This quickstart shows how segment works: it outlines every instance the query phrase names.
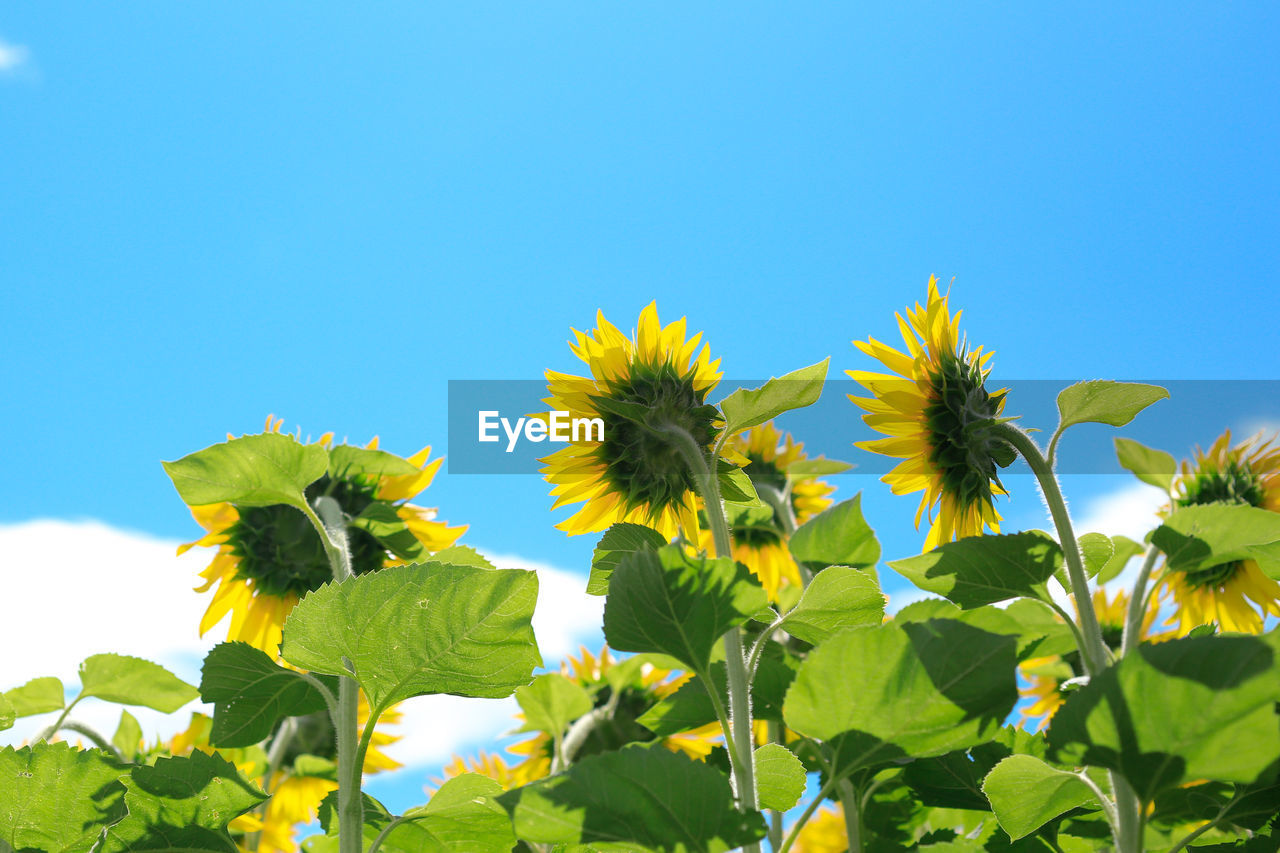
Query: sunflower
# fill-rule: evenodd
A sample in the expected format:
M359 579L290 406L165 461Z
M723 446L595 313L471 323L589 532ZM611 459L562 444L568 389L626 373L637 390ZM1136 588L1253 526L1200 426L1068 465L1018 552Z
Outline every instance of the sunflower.
M1223 631L1261 634L1266 616L1280 616L1280 584L1263 573L1256 561L1247 559L1187 572L1165 571L1161 580L1167 587L1175 605L1175 611L1167 624L1176 626L1179 637L1198 626L1216 622ZM1264 441L1261 433L1232 446L1230 430L1226 430L1205 452L1197 447L1194 462L1184 460L1173 488L1173 506L1180 507L1218 503L1242 504L1280 513L1280 447L1274 446L1274 438Z
M795 463L807 459L802 443L796 442L790 433L783 434L770 422L733 437L726 445L726 449L747 460L745 471L757 487L768 486L789 499L795 524L799 525L826 509L832 502L829 496L835 488L813 476L788 480L787 471ZM799 569L785 542L787 525L771 510L767 517L739 519L732 528L733 558L749 567L758 578L772 600L777 600L779 589L786 583L799 588L802 584ZM709 529L702 529L698 546L710 553L713 549L713 538Z
M1019 666L1020 675L1029 683L1019 689L1020 696L1034 700L1020 711L1020 724L1025 725L1032 719L1041 718L1037 730L1043 729L1066 699L1061 689L1063 682L1085 674L1077 651L1062 656L1054 655L1026 659ZM1114 598L1109 598L1105 589L1099 588L1093 592L1092 599L1105 644L1115 653L1121 648L1130 600L1126 590L1117 589ZM1156 641L1169 635L1152 636L1151 631L1158 608L1158 601L1153 599L1144 616L1139 635L1143 639Z
M963 537L981 534L986 528L998 533L1000 517L994 506L994 496L1005 494L996 470L1013 462L1014 452L991 428L998 422L1004 406L1006 390L988 392L985 387L992 352L983 353L981 347L971 350L959 335L960 312L950 315L947 296L939 295L936 276L929 277L927 302L896 316L907 350L905 354L874 339L853 342L861 351L886 365L896 375L850 370L847 374L872 393L868 399L850 395L850 400L866 411L864 422L889 437L857 443L863 449L904 460L882 479L898 496L923 491L916 517L917 529L927 510L931 527L924 546L925 551Z
M286 505L239 508L227 503L190 507L194 518L207 532L203 537L178 549L179 555L196 546L217 547L214 558L200 574L205 582L196 589L200 593L217 586L199 627L201 636L230 613L228 639L246 642L274 656L278 652L284 620L301 597L333 577L319 536L301 511ZM467 527L452 527L435 520L435 510L414 506L405 502L429 486L443 458L429 461L430 446L406 460L421 471L416 474L375 477L353 473L326 474L306 489L308 499L325 494L335 499L349 516L355 517L376 501L390 506L420 546L430 553L451 546ZM368 532L355 527L348 529L353 571L363 573L401 562ZM267 416L266 432L279 432L283 421ZM327 448L332 445L333 433L325 433L318 442ZM367 447L377 449L376 437Z
M553 509L582 502L583 506L556 527L570 534L596 532L622 521L648 525L670 540L683 528L693 540L697 531L695 481L681 452L664 429L681 429L689 434L700 448L710 448L718 433L718 411L705 400L720 379L719 360L711 361L708 345L699 346L701 332L686 339L686 319L661 327L655 302L642 310L635 333L630 338L597 313L597 327L589 335L575 330L570 350L590 368L588 378L546 370L549 396L543 400L555 411L569 412L572 418L601 419L604 437L585 429L562 449L541 460L546 480L552 484Z
M606 645L598 655L581 646L578 658L571 657L561 664L561 674L575 681L595 696L595 708L612 704L611 715L593 729L582 744L576 757L616 750L629 743L653 741L653 734L636 722L637 718L657 701L672 694L692 676L655 666L637 659L615 660ZM502 755L482 752L474 759L455 758L444 770L445 776L450 777L470 772L488 776L508 788L517 787L548 776L551 770L553 746L552 737L544 732L537 733L506 748L512 762ZM700 760L708 756L722 735L719 722L662 738L661 746ZM615 701L613 695L616 689L620 692ZM523 723L523 714L516 717Z
M847 829L842 808L838 803L831 807L824 806L807 822L798 834L792 849L795 853L845 853L849 848Z

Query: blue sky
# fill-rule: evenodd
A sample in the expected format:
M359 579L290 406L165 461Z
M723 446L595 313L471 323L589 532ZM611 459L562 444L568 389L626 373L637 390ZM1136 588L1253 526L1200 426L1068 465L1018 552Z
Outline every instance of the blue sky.
M849 340L896 337L892 313L922 297L929 273L948 279L971 340L995 350L998 380L1125 378L1204 380L1276 379L1280 198L1280 7L1267 3L1009 5L977 4L385 4L343 7L299 4L6 5L0 20L0 406L10 487L0 491L0 523L86 518L172 540L196 532L158 463L260 425L269 411L315 436L327 430L408 454L427 442L446 452L448 379L537 379L545 368L572 371L568 329L589 327L598 307L623 328L654 298L664 319L688 315L731 376L761 379L832 355L833 370L869 366ZM594 542L556 532L545 485L535 476L441 476L424 498L479 546L582 572ZM1232 407L1202 406L1176 418L1152 409L1134 432L1169 425L1169 451L1274 418L1275 399L1237 399ZM872 476L842 477L841 496L863 489L889 558L918 549L911 498L891 499ZM1123 484L1110 477L1080 477L1067 484L1078 502L1104 498ZM1036 496L1025 486L1008 513L1015 526L1043 525ZM838 445L840 422L822 424L823 449ZM1076 442L1109 442L1106 429L1085 427Z

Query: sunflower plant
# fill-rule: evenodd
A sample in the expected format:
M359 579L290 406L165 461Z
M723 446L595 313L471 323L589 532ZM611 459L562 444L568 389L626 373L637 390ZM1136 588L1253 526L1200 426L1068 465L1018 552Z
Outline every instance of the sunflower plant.
M562 532L596 537L586 592L604 597L605 650L582 653L545 673L532 628L537 575L498 568L457 541L463 532L416 503L440 466L428 448L405 459L379 449L282 433L280 420L164 465L205 534L189 546L211 549L197 589L210 598L199 631L228 626L192 686L152 662L107 653L86 659L70 702L58 677L43 677L0 693L0 729L37 714L49 720L30 745L0 749L0 852L153 850L294 853L296 824L318 819L322 831L301 843L310 853L622 853L968 851L1275 851L1280 793L1280 450L1265 435L1237 442L1228 431L1186 460L1118 436L1118 462L1165 497L1142 541L1076 529L1055 471L1062 435L1080 423L1123 427L1169 394L1157 385L1107 381L1078 382L1058 395L1058 423L1043 443L1013 412L1014 394L988 386L995 355L968 342L950 298L931 277L920 301L896 317L902 347L869 337L854 342L879 367L851 364L853 414L881 435L860 448L895 459L884 510L911 494L921 551L885 561L858 494L839 501L827 480L850 465L808 454L780 419L822 397L829 360L724 394L720 359L684 319L663 324L651 303L627 332L597 314L594 329L570 334L579 372L546 371L548 407L604 423L604 435L577 436L541 462ZM435 693L517 700L516 742L445 767L426 803L396 815L362 791L365 775L395 768L393 725L404 702ZM150 744L127 709L110 737L76 719L82 700L176 712L197 696L213 708L171 741ZM1048 512L1048 530L1006 530L1011 470L1030 470ZM931 596L887 613L879 573L885 566Z

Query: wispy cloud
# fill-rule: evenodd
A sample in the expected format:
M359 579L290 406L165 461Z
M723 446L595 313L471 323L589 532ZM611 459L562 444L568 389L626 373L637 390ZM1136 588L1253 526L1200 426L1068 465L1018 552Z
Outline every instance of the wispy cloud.
M196 629L210 596L193 593L198 571L208 563L210 552L201 548L176 557L177 542L90 521L41 520L0 526L0 562L5 574L0 604L0 691L39 676L56 676L74 690L78 664L89 655L110 650L158 661L189 682L198 683L203 654L225 636L225 624L216 626L202 639ZM511 728L515 702L432 696L403 702L402 741L389 750L399 761L431 772L453 754L487 742ZM575 651L579 644L599 645L603 599L585 595L585 577L513 555L487 555L498 567L535 569L541 584L534 624L542 654L550 664ZM149 739L169 736L186 727L190 710L212 710L195 702L172 716L133 708ZM79 720L110 734L118 721L119 707L89 699L74 712ZM18 726L0 733L0 743L21 743L51 721L43 715L18 721Z
M14 71L27 62L30 55L29 49L24 46L10 43L0 37L0 73Z

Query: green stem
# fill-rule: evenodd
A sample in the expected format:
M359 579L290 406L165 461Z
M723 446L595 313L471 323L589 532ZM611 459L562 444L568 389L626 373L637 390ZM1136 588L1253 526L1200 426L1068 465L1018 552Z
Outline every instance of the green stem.
M829 777L828 780L810 802L792 827L778 853L788 853L794 845L800 833L806 824L822 803L832 792L837 787L838 781Z
M1090 593L1082 557L1065 502L1055 475L1037 446L1026 433L1011 423L997 425L996 429L1025 459L1036 477L1058 533L1082 629L1084 646L1080 649L1087 674L1093 676L1106 666L1109 656L1102 639L1102 635Z
M55 722L40 732L36 737L36 742L47 741L57 733L62 727L71 711L82 697L82 693L74 699L65 707L60 715Z
M753 764L753 733L750 690L741 629L733 626L723 636L726 663L729 715L724 730L741 812L756 811L758 807ZM713 454L710 469L703 450L686 430L676 425L666 425L660 429L670 437L683 456L694 477L713 536L716 557L732 557L731 533L720 497L718 481L714 468L716 459ZM759 845L753 843L743 848L750 853L758 853Z
M862 836L861 806L861 799L853 784L848 779L844 779L836 786L838 791L844 817L848 842L848 853L862 853L863 849Z
M339 853L361 853L363 846L362 764L359 760L357 743L358 687L351 675L340 675L336 714L331 711L337 739L338 779ZM330 497L322 496L316 499L315 509L303 503L303 511L316 529L329 561L334 580L340 582L352 576L346 532L346 522L340 505ZM352 664L345 656L342 664L348 673L354 672Z
M783 813L776 809L770 809L768 813L769 817L768 838L771 850L776 851L780 849L784 833L783 820ZM767 737L769 742L785 746L785 731L780 723L770 719L767 723Z
M1159 553L1155 545L1150 545L1146 553L1142 566L1131 595L1123 635L1121 650L1122 656L1141 641L1141 628L1146 609L1147 587Z
M88 725L75 721L67 720L60 725L59 730L76 732L88 738L99 748L111 754L120 761L126 761L125 756L104 736Z

